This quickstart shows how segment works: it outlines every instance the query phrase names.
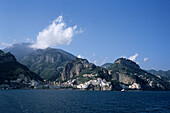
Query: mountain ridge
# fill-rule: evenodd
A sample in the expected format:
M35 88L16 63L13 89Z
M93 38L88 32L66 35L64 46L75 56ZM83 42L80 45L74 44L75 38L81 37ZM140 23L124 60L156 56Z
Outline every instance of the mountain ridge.
M17 60L21 63L28 67L30 70L39 75L44 79L49 81L53 81L59 77L61 73L61 71L63 67L66 62L71 60L76 59L76 56L72 55L72 54L65 51L61 49L50 48L42 49L34 49L30 47L31 45L31 43L18 43L4 49L6 52L10 52L17 56Z
M115 90L126 89L131 90L135 89L140 90L170 90L170 82L168 81L163 77L156 76L140 68L140 66L134 62L130 60L125 58L121 58L117 59L114 63L108 63L101 66L97 66L92 63L90 63L85 59L80 59L73 55L72 54L60 49L51 48L48 48L44 49L38 49L31 51L33 52L28 53L20 58L19 61L21 63L28 67L30 70L39 75L45 80L46 80L50 83L51 82L61 82L65 84L69 83L70 85L70 81L74 81L75 84L81 86L77 86L80 88L89 86L91 90L92 89L100 89ZM103 84L104 84L109 87L99 87ZM1 51L0 54L4 54ZM92 81L95 83L92 85ZM85 83L85 86L81 85ZM20 48L23 45L21 44ZM93 85L95 84L99 84L97 85ZM98 81L97 83L95 82Z
M102 65L100 66L107 69L111 64L112 66L112 63L111 63L106 63Z
M60 73L63 67L66 62L77 58L73 55L60 49L58 49L48 48L43 50L39 49L25 56L21 59L18 61L20 62L28 67L29 69L38 74L43 78L46 80L48 80L52 81L56 79L60 76Z
M151 74L146 71L141 69L138 64L128 59L123 58L119 58L107 69L111 71L112 79L113 80L115 80L126 85L133 85L131 84L136 83L140 84L143 90L166 90L166 89L170 90L170 87L167 82L162 79Z

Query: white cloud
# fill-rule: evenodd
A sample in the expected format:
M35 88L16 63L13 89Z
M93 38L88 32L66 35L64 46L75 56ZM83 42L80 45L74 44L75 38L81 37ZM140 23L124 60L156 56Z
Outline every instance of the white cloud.
M63 22L63 17L61 16L60 15L57 19L52 22L52 24L51 24L40 32L39 33L37 37L37 39L36 43L31 46L31 47L35 48L44 49L51 46L62 45L69 45L71 43L73 36L77 33L83 32L81 31L83 30L77 31L76 32L77 25L71 27L67 27L65 22Z
M26 38L26 40L28 43L31 39L30 38Z
M17 40L15 39L13 41L15 44Z
M137 62L135 63L139 65L139 62Z
M8 47L13 45L12 44L3 42L2 43L1 42L2 46Z
M122 55L121 58L128 58L126 56Z
M135 55L129 57L130 60L135 61L136 59L139 55L136 53L135 54Z
M80 55L78 55L78 58L82 58L82 56Z
M157 68L153 67L151 68L154 70Z
M85 31L81 28L79 29L81 30L75 31L75 33L79 34Z
M24 39L27 41L25 42L34 43L34 40L33 40L29 38Z
M79 54L77 57L80 58L84 59L85 57Z
M94 62L93 62L96 66L97 64L97 60L94 60Z
M97 55L95 53L91 55L94 57Z
M143 60L144 62L148 61L148 58L144 58Z

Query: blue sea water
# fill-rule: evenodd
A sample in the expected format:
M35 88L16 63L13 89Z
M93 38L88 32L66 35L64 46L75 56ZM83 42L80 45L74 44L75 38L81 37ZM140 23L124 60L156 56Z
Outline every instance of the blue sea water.
M138 91L130 92L107 91L90 91L68 90L0 90L0 113L146 113L144 112L153 113L170 113L170 92L153 92L149 91L145 92L136 92Z

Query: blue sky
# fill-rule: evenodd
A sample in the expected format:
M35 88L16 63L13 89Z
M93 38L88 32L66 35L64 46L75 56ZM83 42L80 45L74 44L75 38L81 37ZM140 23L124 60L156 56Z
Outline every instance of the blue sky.
M76 31L84 31L80 33L73 33L76 35L71 36L72 40L69 44L57 44L53 47L60 48L73 54L77 56L80 55L86 58L91 62L95 63L99 65L106 62L114 62L118 58L124 56L133 58L143 69L151 69L153 68L159 70L159 69L166 70L170 69L170 1L168 0L99 0L57 0L31 0L27 1L19 0L0 0L0 48L4 48L8 45L13 44L19 42L28 42L32 41L36 42L38 34L50 25L51 25L54 20L61 16L63 17L63 21L67 26L72 28L77 25Z

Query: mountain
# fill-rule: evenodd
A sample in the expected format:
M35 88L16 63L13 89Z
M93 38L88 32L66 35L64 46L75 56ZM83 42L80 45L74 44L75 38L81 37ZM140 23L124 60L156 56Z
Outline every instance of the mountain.
M165 80L165 81L170 82L170 70L166 71L162 71L162 70L157 71L152 69L153 70L150 70L146 71L156 76L160 77Z
M77 58L77 59L70 61L66 64L61 75L61 79L64 81L69 80L73 78L77 78L85 81L85 79L89 80L95 78L100 78L108 80L110 80L109 75L107 70L101 67L100 67L88 62L86 59L81 59ZM87 75L85 76L95 75L95 77L90 78L86 77L82 77L84 76Z
M60 49L56 49L48 48L43 50L39 49L32 52L20 59L19 62L25 65L32 71L39 75L44 79L49 81L53 81L57 79L57 78L61 76L61 72L65 63L74 59L76 59L77 58L73 55Z
M107 69L111 64L112 66L112 63L111 63L106 63L102 65L100 66Z
M154 75L158 76L165 77L169 78L170 76L170 70L166 71L162 71L162 70L157 71L152 69L153 70L148 70L148 72Z
M158 77L143 70L139 67L139 65L132 61L124 58L118 58L113 64L108 67L109 72L112 76L112 80L115 81L116 81L126 86L132 87L133 84L135 86L137 83L139 87L140 86L142 90L170 90L170 86L169 83Z
M18 43L16 44L15 44L6 48L3 50L5 53L9 52L13 54L16 58L18 60L19 60L26 55L27 55L35 50L36 49L34 49L30 47L31 43Z
M67 83L71 84L76 82L79 88L84 88L84 87L92 89L117 90L126 89L130 90L134 89L141 90L170 90L170 86L169 71L165 72L161 71L158 72L154 70L148 72L141 69L139 65L132 61L124 58L120 58L116 60L113 64L109 63L104 64L100 67L88 62L86 59L80 59L71 54L60 49L47 48L43 50L39 49L33 49L29 47L31 45L28 43L19 43L21 44L16 44L10 47L5 49L5 51L10 51L14 53L17 57L20 63L18 63L13 55L9 53L3 53L1 50L0 54L4 59L4 55L11 56L7 61L13 60L12 62L8 63L8 65L12 64L11 66L15 65L17 70L15 73L15 70L11 72L6 74L13 79L11 75L15 75L17 79L17 77L20 72L24 73L24 76L36 77L32 79L38 80L40 77L48 81L54 81L61 82L66 85ZM1 68L4 69L0 71L2 74L1 83L3 83L7 76L4 76L3 70L10 68L9 70L14 69L6 64L2 64L7 67L5 69L2 65ZM160 76L154 76L158 74ZM6 61L5 59L1 61ZM29 72L28 68L31 70ZM38 79L35 78L38 77ZM19 68L19 72L18 71Z
M30 71L27 67L23 65L18 62L17 61L15 57L10 53L4 53L4 52L0 50L0 88L5 86L5 87L16 88L30 87L30 85L34 82L40 82L44 80L36 74Z
M70 61L67 63L66 63L62 72L61 77L62 87L71 87L80 89L95 90L108 90L108 91L112 90L112 86L110 80L111 80L110 76L111 77L106 69L95 65L91 63L90 63L85 59L81 59L77 58L77 59Z

